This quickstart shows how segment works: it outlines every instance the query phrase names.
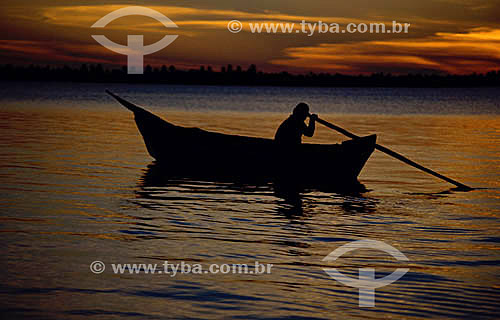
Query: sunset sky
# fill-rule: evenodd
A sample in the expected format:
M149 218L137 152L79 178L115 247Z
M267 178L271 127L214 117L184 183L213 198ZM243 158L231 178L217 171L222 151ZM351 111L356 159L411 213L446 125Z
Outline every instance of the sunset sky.
M475 72L484 72L500 69L500 1L482 0L365 0L331 1L318 0L256 1L132 1L61 1L39 0L23 1L5 0L0 3L0 24L2 32L0 40L0 64L24 64L77 65L83 63L101 63L108 66L126 65L126 56L109 51L94 40L91 34L103 34L112 41L126 45L127 35L144 34L146 44L154 43L168 34L180 35L171 45L160 51L145 57L144 63L154 65L174 65L180 68L197 68L202 64L217 69L226 64L240 65L245 69L251 64L256 64L260 70L297 72L320 71L353 74L379 72L405 73L412 72L445 72L461 74ZM299 24L303 20L313 23L319 21L337 24L382 22L388 25L395 21L412 24L408 34L329 34L315 34L311 36L301 33L281 34L251 34L248 22L286 22ZM162 13L178 25L179 29L167 28L152 18L141 16L123 17L112 22L105 28L96 30L89 27L112 10L132 5L149 7ZM227 24L232 19L240 20L244 26L243 32L234 34L228 31Z

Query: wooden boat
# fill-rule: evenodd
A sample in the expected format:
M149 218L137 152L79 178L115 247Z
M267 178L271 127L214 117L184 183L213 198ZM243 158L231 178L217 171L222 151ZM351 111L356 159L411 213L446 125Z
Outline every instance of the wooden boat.
M188 128L175 125L166 121L138 106L110 92L106 91L120 103L134 113L136 124L143 138L149 154L159 163L168 167L170 171L185 174L218 177L228 177L236 179L250 179L256 181L273 181L277 179L284 184L291 183L299 183L305 187L320 186L339 186L343 188L347 186L359 185L357 178L364 165L374 150L376 141L376 135L345 141L341 144L303 144L292 150L281 148L271 139L224 134L206 131L198 128Z

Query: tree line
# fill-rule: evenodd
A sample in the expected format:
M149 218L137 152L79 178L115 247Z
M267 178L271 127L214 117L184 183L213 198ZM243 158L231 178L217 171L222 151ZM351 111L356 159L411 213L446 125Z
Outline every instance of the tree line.
M241 66L234 67L230 64L215 71L209 66L202 66L198 69L181 70L172 65L159 67L145 66L143 75L127 74L127 67L115 68L105 68L100 64L83 64L78 67L64 66L60 67L32 65L28 66L0 65L0 81L60 81L64 82L131 83L181 84L190 85L232 85L255 86L295 86L306 87L310 86L327 87L486 87L500 87L500 70L484 73L475 73L463 75L443 74L431 73L394 75L390 73L375 73L368 75L349 75L337 73L319 73L293 74L285 71L281 72L268 72L258 71L254 63L244 70Z

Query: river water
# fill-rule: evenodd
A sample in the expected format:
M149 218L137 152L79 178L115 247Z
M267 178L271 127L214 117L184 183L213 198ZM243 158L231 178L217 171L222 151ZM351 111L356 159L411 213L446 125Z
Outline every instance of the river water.
M392 318L497 318L500 307L500 107L497 89L270 88L38 83L2 83L0 90L0 200L1 266L0 309L4 318L62 319L99 318L159 319L170 318L234 318L255 319L292 317L306 319L352 318L367 319ZM131 114L103 92L106 87L174 123L227 133L269 138L297 102L306 101L319 116L359 135L378 134L379 143L445 175L479 189L458 193L448 184L375 151L358 178L369 191L354 195L307 191L292 199L280 197L271 185L247 186L179 178L171 180L158 177ZM199 266L247 264L253 272L255 263L272 264L270 274L202 273L114 273L115 264L156 264L163 267L164 262ZM358 306L359 290L332 279L323 269L332 268L356 279L360 268L375 268L377 280L399 268L410 268L400 280L375 290L375 307ZM402 252L410 261L400 261L376 248L354 250L331 262L323 260L330 252L353 241L370 239L384 242ZM315 137L304 142L337 143L345 138L319 125ZM89 267L94 260L104 262L105 270L97 275Z

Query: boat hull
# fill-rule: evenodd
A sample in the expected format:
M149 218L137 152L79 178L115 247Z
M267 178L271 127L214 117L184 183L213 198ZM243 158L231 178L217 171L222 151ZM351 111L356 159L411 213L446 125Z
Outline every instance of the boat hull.
M305 186L324 185L337 186L358 185L357 177L375 148L376 136L374 135L346 141L340 144L304 144L291 148L283 148L270 139L224 134L202 130L198 128L188 128L174 125L143 109L111 93L109 93L123 105L134 112L135 121L147 147L149 154L164 167L168 167L170 172L176 172L200 176L254 180L259 181L278 180L284 184L297 183Z

